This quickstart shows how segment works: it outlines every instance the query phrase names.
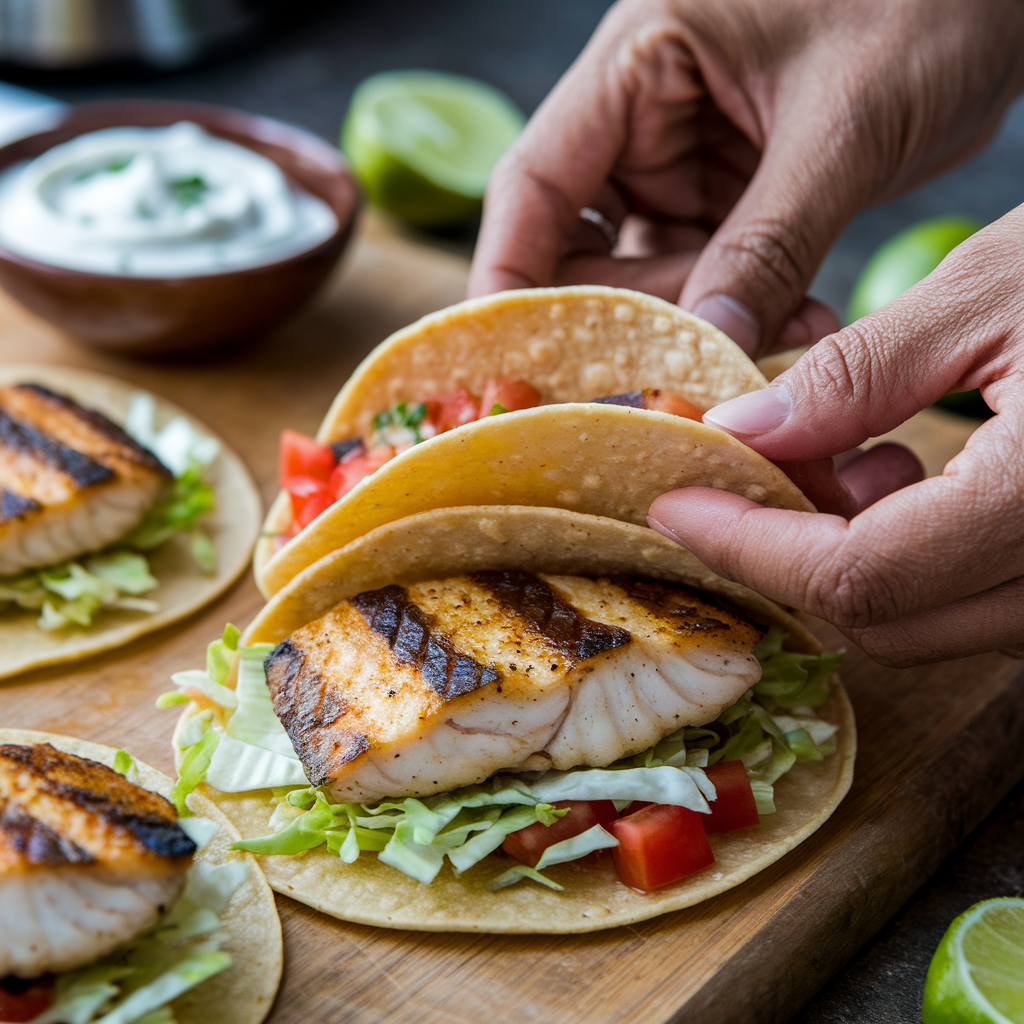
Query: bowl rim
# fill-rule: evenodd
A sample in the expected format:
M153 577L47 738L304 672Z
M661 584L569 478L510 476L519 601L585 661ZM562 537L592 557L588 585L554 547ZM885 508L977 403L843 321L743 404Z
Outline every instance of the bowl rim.
M178 111L166 126L180 121L212 116L223 121L236 121L238 134L290 150L301 157L312 158L350 188L351 200L347 216L340 217L334 203L300 183L271 156L259 153L278 167L289 181L327 203L339 222L332 234L316 245L287 257L267 263L205 274L188 274L162 277L149 275L111 274L66 267L25 256L0 244L0 261L15 264L27 270L83 283L93 281L123 286L138 285L162 286L170 283L180 287L183 282L208 282L212 285L227 278L256 276L318 258L344 243L363 204L360 189L341 150L310 131L290 123L228 106L197 101L142 97L89 101L67 105L40 129L0 145L0 176L13 165L4 162L10 150L62 129L69 121L90 114L115 116L120 112L146 108ZM89 131L100 131L107 127L132 126L122 120L100 127L87 128L63 141L70 141ZM197 120L200 126L214 135L219 135L216 125ZM245 142L228 139L239 145L250 148ZM143 125L139 127L161 127L157 125Z

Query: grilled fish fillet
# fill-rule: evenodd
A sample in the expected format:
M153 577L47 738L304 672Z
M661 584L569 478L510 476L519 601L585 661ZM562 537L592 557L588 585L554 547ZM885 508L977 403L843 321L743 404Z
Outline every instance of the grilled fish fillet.
M389 796L421 796L481 782L497 771L600 766L645 749L682 726L711 722L761 677L753 651L764 631L737 613L679 585L636 578L591 578L508 572L485 572L359 594L290 636L267 655L267 680L276 710L313 785L328 785L335 800L366 802Z
M172 805L158 795L138 787L102 764L59 751L48 744L29 746L0 744L0 976L32 977L86 965L150 929L181 894L196 846L178 825Z
M157 459L103 415L34 383L0 388L0 576L59 563L87 552L100 550L126 534L143 519L171 474Z

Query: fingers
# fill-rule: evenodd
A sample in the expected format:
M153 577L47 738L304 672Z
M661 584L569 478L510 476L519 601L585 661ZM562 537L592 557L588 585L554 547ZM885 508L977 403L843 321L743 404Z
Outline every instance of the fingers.
M849 161L847 143L823 144L823 140L842 136L825 101L808 110L803 103L787 112L786 120L774 127L761 161L747 189L712 238L697 263L679 298L681 306L714 323L729 335L739 319L746 322L740 335L730 334L751 356L769 351L800 306L817 269L833 241L865 198L869 186L851 171L862 164ZM818 325L801 320L791 330L786 345L809 344Z
M931 276L876 313L820 341L765 390L731 400L705 413L705 421L725 429L772 460L804 460L833 455L887 432L949 391L991 384L995 403L1004 392L994 383L1007 366L992 362L989 371L982 371L988 353L1014 331L1024 312L1018 282L1024 272L1024 258L1014 240L1024 228L1024 210L1015 211L969 240L951 254Z
M850 631L849 635L872 657L885 664L902 667L1001 649L1012 656L1022 657L1024 644L1024 576L940 608L909 616L895 622L860 630Z
M889 494L899 489L921 481L925 476L924 467L911 450L902 445L882 442L848 462L839 471L839 477L850 492L858 512L862 511Z
M766 509L733 494L704 488L688 488L661 496L650 506L649 519L651 526L685 545L714 570L788 605L799 607L849 630L865 629L933 609L1000 585L1024 574L1024 520L1019 513L1020 494L1024 492L1024 476L1004 455L1016 446L1012 437L982 439L975 454L965 453L955 471L902 489L875 502L849 522L837 516ZM874 496L866 486L863 500Z

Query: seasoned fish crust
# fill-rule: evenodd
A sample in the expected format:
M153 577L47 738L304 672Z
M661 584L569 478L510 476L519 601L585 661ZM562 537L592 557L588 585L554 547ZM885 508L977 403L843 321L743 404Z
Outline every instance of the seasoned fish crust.
M107 766L54 749L51 744L25 746L0 744L0 874L41 869L59 863L102 864L126 876L154 876L181 870L189 864L196 847L179 826L173 806L161 796L138 787Z
M22 384L0 388L0 575L11 575L27 569L55 564L87 552L98 550L120 538L140 522L171 475L155 456L137 444L122 429L101 414L37 384Z
M761 670L752 652L765 631L736 611L676 584L636 578L597 579L537 575L516 570L481 573L358 594L279 644L265 661L273 704L312 783L329 786L337 800L371 800L386 796L424 795L482 781L498 770L603 765L646 748L678 727L709 722L758 680Z
M153 927L181 893L197 847L177 823L175 810L163 797L138 787L110 768L44 744L29 746L0 744L0 976L31 978L43 973L69 970L91 963Z

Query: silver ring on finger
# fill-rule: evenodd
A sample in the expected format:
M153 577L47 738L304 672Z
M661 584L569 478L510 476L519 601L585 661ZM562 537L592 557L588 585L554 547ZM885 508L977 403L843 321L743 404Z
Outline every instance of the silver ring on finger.
M588 206L582 208L579 212L579 218L597 230L602 236L608 245L609 251L613 251L618 244L619 232L615 225L598 209Z

